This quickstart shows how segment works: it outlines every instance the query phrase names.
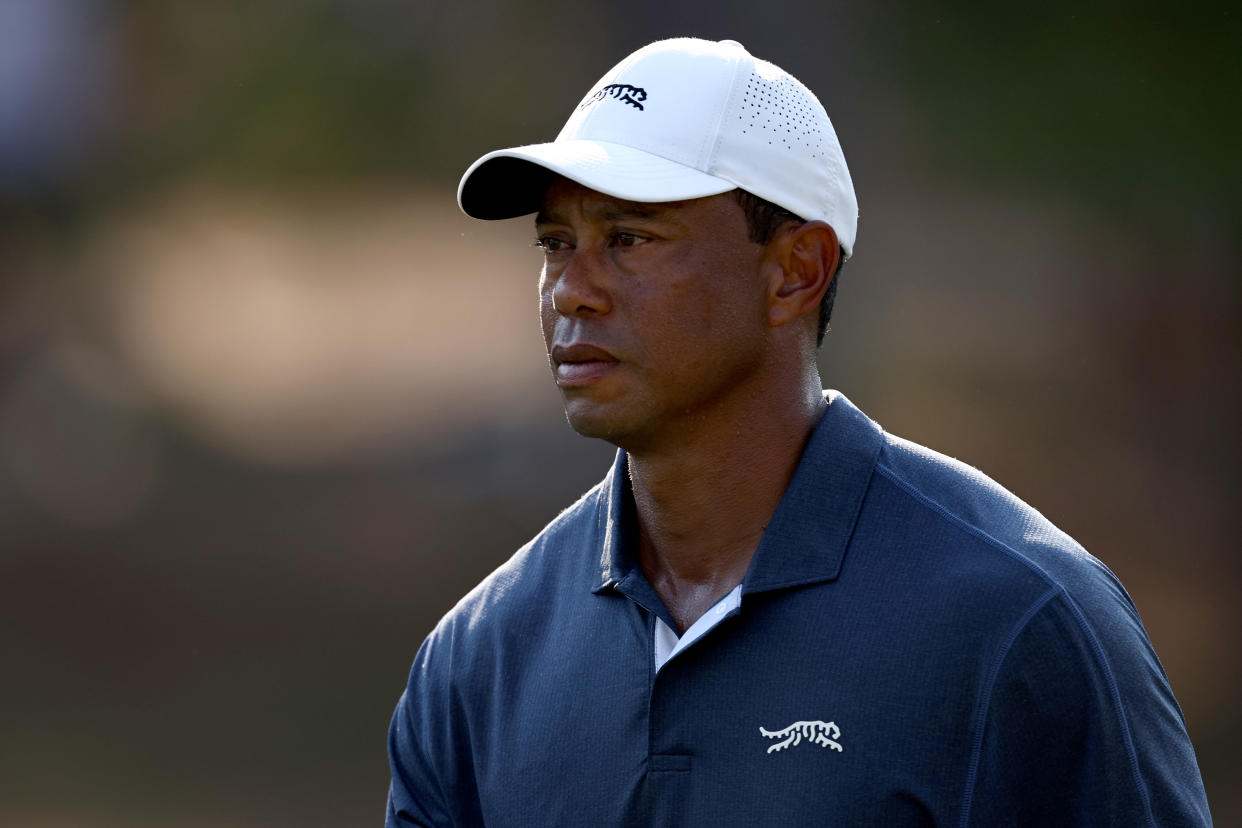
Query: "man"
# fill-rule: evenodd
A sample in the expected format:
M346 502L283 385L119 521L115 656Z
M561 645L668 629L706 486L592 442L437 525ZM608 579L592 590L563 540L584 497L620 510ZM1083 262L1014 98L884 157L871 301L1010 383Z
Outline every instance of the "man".
M388 826L821 825L1210 825L1204 791L1182 716L1133 606L1112 573L1038 514L975 470L885 433L841 395L822 391L815 360L840 265L853 251L857 216L854 189L833 128L813 93L777 67L752 57L737 43L679 39L655 43L626 58L591 89L554 142L491 153L469 168L458 191L462 210L488 220L536 212L536 235L546 257L540 281L541 315L550 363L572 427L620 448L608 476L461 601L423 642L391 724Z

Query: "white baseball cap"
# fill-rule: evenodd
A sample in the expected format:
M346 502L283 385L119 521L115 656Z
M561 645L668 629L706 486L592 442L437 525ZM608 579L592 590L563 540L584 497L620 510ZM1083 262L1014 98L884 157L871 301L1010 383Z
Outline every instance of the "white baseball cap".
M458 204L466 214L483 219L509 218L537 211L551 171L607 195L638 202L666 202L704 197L740 188L788 210L806 220L823 220L833 227L845 255L851 255L856 234L858 207L853 185L836 133L822 105L808 88L779 67L750 55L738 42L679 38L655 42L632 53L600 79L577 107L553 142L499 150L480 157L464 174L458 188Z

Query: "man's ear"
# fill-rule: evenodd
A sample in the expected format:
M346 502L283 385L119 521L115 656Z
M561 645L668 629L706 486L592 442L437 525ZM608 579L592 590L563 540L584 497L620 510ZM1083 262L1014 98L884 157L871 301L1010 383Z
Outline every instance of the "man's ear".
M835 233L831 226L822 221L812 221L785 229L773 240L771 251L773 256L769 288L769 323L774 327L787 324L810 314L817 323L821 301L835 274L840 254L840 247Z

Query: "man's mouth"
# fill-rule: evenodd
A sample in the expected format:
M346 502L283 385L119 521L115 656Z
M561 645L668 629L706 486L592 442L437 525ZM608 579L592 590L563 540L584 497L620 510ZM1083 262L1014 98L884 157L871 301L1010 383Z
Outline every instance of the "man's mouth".
M615 369L619 365L619 361L607 351L596 346L584 343L554 346L550 353L557 385L563 388L586 385L599 380Z

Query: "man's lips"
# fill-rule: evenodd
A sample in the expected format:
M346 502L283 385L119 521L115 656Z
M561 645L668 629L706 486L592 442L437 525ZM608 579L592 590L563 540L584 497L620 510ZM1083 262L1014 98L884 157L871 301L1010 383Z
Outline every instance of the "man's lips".
M554 345L550 353L557 385L562 387L587 385L600 379L617 367L620 362L611 353L599 347L584 343L577 343L566 345Z

